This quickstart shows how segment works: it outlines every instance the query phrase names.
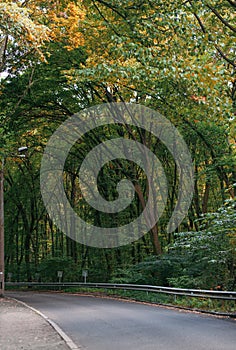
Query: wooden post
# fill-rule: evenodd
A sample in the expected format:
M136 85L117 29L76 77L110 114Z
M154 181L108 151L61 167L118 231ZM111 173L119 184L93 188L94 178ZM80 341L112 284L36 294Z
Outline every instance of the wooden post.
M4 259L4 158L2 158L2 160L0 172L0 296L3 297L4 295L5 288L4 279L5 281L4 272L5 268Z

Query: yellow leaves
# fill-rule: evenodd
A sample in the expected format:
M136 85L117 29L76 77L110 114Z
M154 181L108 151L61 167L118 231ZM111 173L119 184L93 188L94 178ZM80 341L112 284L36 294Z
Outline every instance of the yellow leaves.
M139 64L135 58L131 58L121 61L121 66L126 67L133 67L137 66L135 67L139 66Z
M57 13L53 12L49 13L49 17L51 20L51 26L50 24L51 32L51 39L57 41L65 41L68 43L64 46L69 50L72 50L84 44L84 40L83 35L79 31L80 22L85 19L85 11L82 7L77 5L74 3L69 2L67 6L64 10Z
M179 66L180 77L186 79L189 83L194 84L201 90L204 95L209 95L207 94L213 95L214 93L218 94L216 90L219 86L223 84L223 85L227 84L227 78L225 74L225 67L219 62L212 62L212 60L208 59L206 55L203 55L196 58L190 56L183 60ZM201 56L202 62L200 59Z
M37 52L40 58L45 61L45 55L42 49L46 42L52 41L63 42L68 50L72 50L84 44L83 36L79 29L81 22L85 17L85 11L82 5L79 5L79 1L75 3L71 1L59 1L55 0L48 3L40 0L18 1L4 1L0 0L0 20L1 24L0 33L0 38L8 36L11 42L18 45L20 49L29 51L33 50Z
M25 47L32 48L42 55L40 48L45 42L49 40L49 29L44 25L31 18L31 12L32 12L30 8L25 8L21 2L4 1L0 1L0 14L1 24L0 35L4 36L8 35L12 38L17 41L19 45Z

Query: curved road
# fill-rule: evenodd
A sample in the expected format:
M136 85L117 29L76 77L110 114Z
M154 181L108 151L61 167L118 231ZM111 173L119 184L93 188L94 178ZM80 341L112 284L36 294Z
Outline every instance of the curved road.
M42 312L59 325L66 334L79 346L83 349L92 350L193 350L236 350L236 321L208 316L195 313L174 310L161 307L117 300L105 298L57 293L9 292L7 294L19 300L23 301Z

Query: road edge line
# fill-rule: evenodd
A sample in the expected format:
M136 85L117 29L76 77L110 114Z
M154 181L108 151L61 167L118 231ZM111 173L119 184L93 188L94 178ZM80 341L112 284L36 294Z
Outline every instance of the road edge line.
M76 345L73 341L58 325L58 324L53 321L47 316L40 311L32 307L26 303L15 298L11 297L7 297L7 298L15 301L23 305L37 314L47 321L50 326L54 329L65 342L67 346L68 346L70 350L82 350L82 347Z

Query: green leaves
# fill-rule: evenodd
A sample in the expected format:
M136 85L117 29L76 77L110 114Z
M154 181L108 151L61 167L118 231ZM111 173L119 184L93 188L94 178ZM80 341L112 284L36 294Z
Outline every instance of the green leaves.
M182 257L182 266L178 272L179 276L176 278L168 279L173 286L184 287L212 288L214 289L220 285L222 289L229 290L235 289L235 274L234 272L236 265L236 200L227 200L224 205L219 210L214 213L207 213L199 220L201 224L200 231L194 232L188 232L176 234L175 242L170 247L170 256ZM185 281L184 286L182 281ZM198 285L195 284L197 280Z

